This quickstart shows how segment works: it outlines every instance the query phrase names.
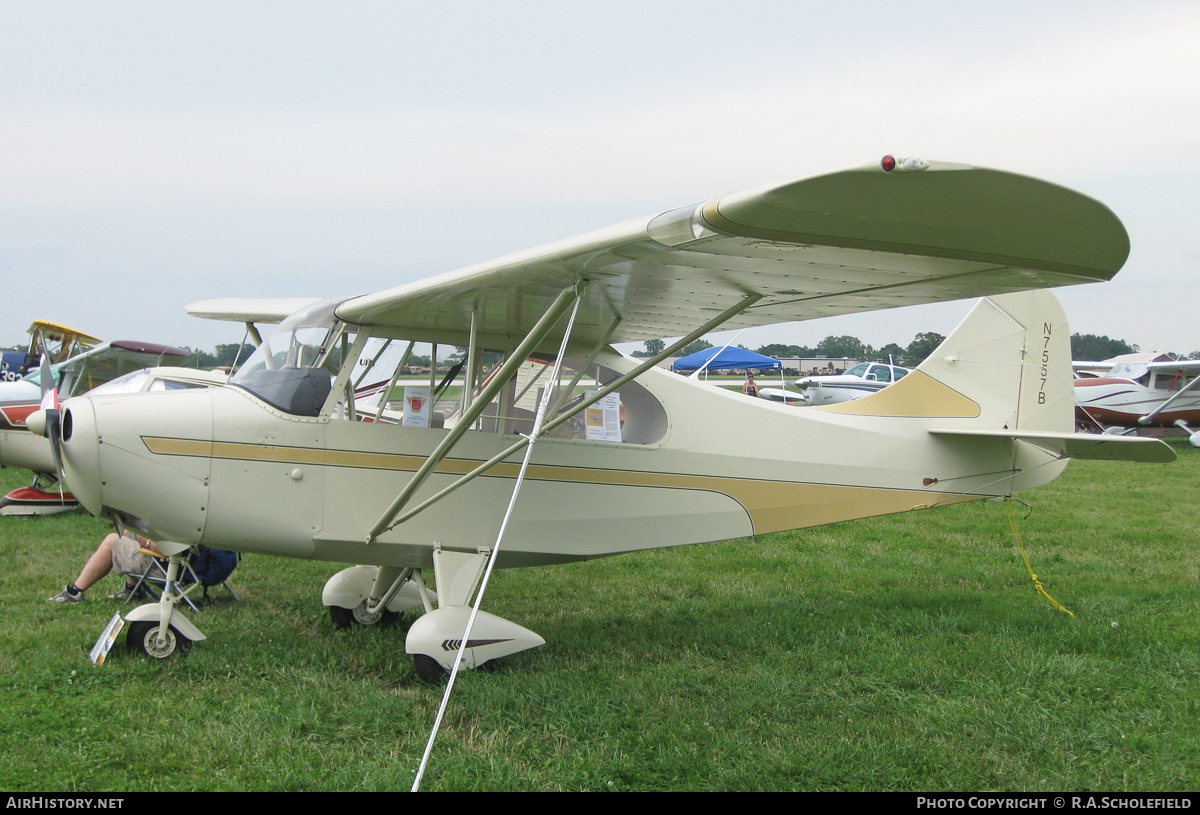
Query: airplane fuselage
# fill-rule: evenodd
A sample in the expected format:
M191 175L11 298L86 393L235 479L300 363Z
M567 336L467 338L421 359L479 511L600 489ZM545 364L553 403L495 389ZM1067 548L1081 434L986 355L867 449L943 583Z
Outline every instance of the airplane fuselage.
M1140 426L1139 418L1149 414L1162 405L1177 392L1179 387L1169 388L1169 379L1163 377L1163 388L1149 387L1135 380L1107 377L1076 380L1074 384L1076 399L1076 417L1079 422L1134 427ZM1168 409L1157 414L1148 424L1161 427L1169 427L1180 420L1188 424L1200 423L1200 388L1181 395Z
M622 443L549 436L538 441L522 497L506 535L502 565L531 565L756 535L1009 493L1050 480L1064 467L1036 448L999 439L965 444L930 439L930 417L796 410L652 369L621 397L629 411ZM491 547L516 477L516 464L505 463L367 545L367 532L448 430L288 415L235 386L193 391L69 400L70 432L64 427L70 486L94 514L116 510L155 538L242 551L365 564L429 567L432 546L468 551ZM416 496L418 501L514 443L515 433L470 431ZM634 362L609 353L601 361L619 373ZM913 376L909 388L939 388L926 377ZM938 416L940 427L971 419ZM948 484L926 486L928 478Z

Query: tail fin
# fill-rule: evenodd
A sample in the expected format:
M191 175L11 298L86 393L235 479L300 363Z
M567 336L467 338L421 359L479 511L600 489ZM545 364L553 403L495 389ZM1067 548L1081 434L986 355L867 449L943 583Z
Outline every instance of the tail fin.
M982 437L1005 438L1030 444L1058 458L1170 462L1176 454L1161 441L1145 438L1074 433L1074 391L1068 325L1062 308L1050 292L1035 290L981 299L954 331L912 374L871 396L825 409L845 413L935 418L940 421L928 431L943 438L956 437L974 444ZM1042 473L1042 482L1051 479L1055 474ZM1017 488L1037 485L1031 482Z
M1053 295L1039 289L981 299L948 338L912 373L869 397L813 409L848 414L945 419L963 428L1071 432L1073 428L1074 401L1068 327L1063 311Z
M963 321L917 370L978 405L979 413L968 426L983 428L1064 433L1074 432L1074 391L1068 323L1057 298L1043 289L989 297L979 301Z

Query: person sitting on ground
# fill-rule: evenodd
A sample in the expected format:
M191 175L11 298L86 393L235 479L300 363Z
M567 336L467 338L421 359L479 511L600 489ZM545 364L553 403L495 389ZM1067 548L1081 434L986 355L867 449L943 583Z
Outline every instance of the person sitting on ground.
M122 534L112 533L107 535L85 565L75 582L64 587L63 591L49 598L51 602L70 604L81 603L84 599L84 592L112 570L126 576L125 585L121 590L109 596L109 599L128 600L136 585L136 577L144 573L149 563L149 556L138 552L143 548L158 553L158 549L154 542L127 529ZM138 594L142 594L145 589L139 589Z
M742 390L743 394L754 397L758 397L759 396L757 383L756 385L753 375L748 375L746 382L743 385Z

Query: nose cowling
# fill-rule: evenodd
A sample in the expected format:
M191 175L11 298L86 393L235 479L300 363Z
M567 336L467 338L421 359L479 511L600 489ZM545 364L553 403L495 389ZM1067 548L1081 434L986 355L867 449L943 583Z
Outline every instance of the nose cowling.
M139 521L139 527L155 540L189 544L201 542L207 515L212 427L212 403L208 389L78 397L65 402L62 428L65 480L83 506L97 516L113 512Z
M99 439L93 405L88 398L72 398L63 403L61 420L63 480L84 508L93 515L100 515L103 507L103 484L101 478Z

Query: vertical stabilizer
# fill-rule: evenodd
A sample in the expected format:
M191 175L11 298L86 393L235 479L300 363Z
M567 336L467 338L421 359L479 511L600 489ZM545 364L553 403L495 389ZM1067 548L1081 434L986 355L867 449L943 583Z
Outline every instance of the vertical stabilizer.
M989 297L979 301L949 337L916 370L979 405L979 413L969 425L982 428L1067 433L1073 430L1074 398L1068 324L1057 298L1043 289Z
M835 413L947 420L938 425L966 429L1071 433L1073 429L1074 400L1068 326L1063 311L1055 297L1042 289L981 299L951 334L914 372L872 395L835 405L812 408Z

